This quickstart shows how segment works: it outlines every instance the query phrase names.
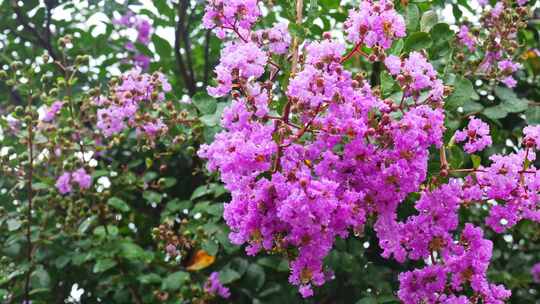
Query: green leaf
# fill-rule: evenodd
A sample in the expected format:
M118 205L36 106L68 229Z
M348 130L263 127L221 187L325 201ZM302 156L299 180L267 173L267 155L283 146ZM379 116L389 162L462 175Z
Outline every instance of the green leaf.
M289 270L288 265L286 260L281 258L275 257L262 257L257 260L257 263L263 266L268 267L275 270L281 272L285 272Z
M143 192L143 198L149 203L154 203L158 204L161 203L162 199L162 195L159 193L149 190Z
M504 107L500 105L496 105L498 106L495 106L484 109L483 114L487 117L493 120L496 120L504 118L508 115L508 113Z
M199 118L202 123L207 126L212 127L216 126L219 124L220 120L221 119L214 114L206 114L208 115L204 115Z
M465 114L476 113L481 112L484 108L485 107L481 104L477 102L473 101L468 101L470 102L466 102L463 106L463 111Z
M156 34L152 34L152 41L155 47L157 53L160 57L160 61L168 58L172 56L173 50L169 42Z
M22 226L22 222L18 219L16 218L12 218L8 220L7 221L8 230L11 231L9 232L17 230Z
M335 9L339 8L340 4L340 1L338 0L319 0L320 3L324 8L329 9Z
M245 277L251 286L253 286L256 291L259 291L264 285L266 278L266 276L263 268L260 266L256 264L251 264L248 268L246 272Z
M418 7L414 4L410 4L407 6L406 17L406 23L407 31L409 32L413 32L417 30L420 17L420 12Z
M291 22L288 27L289 31L292 36L297 37L302 40L306 37L306 31L304 26Z
M216 111L217 105L216 99L212 97L205 93L199 92L193 96L192 101L195 107L203 114L212 114Z
M159 179L158 183L164 187L162 188L169 188L175 186L177 182L177 179L173 177L165 177Z
M127 212L131 210L130 209L129 205L119 198L117 197L110 197L112 198L108 199L107 204L116 209L123 212Z
M50 288L51 279L49 274L44 267L40 265L32 272L31 281L33 290L34 289Z
M134 43L134 44L137 50L141 53L150 58L153 58L153 54L151 50L145 45L141 43L137 42Z
M394 42L392 46L389 50L388 53L394 55L399 56L404 47L404 43L403 39L399 39L395 41Z
M414 32L407 37L405 41L404 48L405 52L416 50L426 49L430 47L433 43L431 38L429 34L424 32Z
M215 184L209 184L205 185L202 185L196 188L192 194L191 196L191 200L194 200L210 194L213 192Z
M96 218L95 216L92 216L87 218L79 225L78 232L80 234L84 234L90 227Z
M517 113L522 112L528 109L528 101L517 97L514 91L508 88L504 87L495 87L495 93L501 101L501 107L505 110L510 113Z
M452 31L447 23L438 23L431 28L430 32L431 38L432 36L435 40L435 44L440 44L440 42L449 41L454 35L453 31Z
M97 260L93 268L93 272L95 273L99 273L103 272L112 268L117 265L116 261L113 260L108 258L103 258L105 259L101 259Z
M119 246L120 252L120 256L129 260L144 260L147 256L147 252L146 254L145 250L135 243L132 242L128 240L121 242Z
M384 71L381 74L381 88L383 96L386 96L392 93L392 89L395 83L394 79L393 78L388 72Z
M460 76L456 80L454 84L454 89L452 94L447 98L446 102L446 106L451 109L454 109L458 107L462 106L467 102L471 100L477 100L479 97L475 90L471 81L466 78Z
M154 273L148 273L150 274L146 274L138 276L137 279L141 284L145 284L146 285L159 283L161 282L161 278L158 274Z
M428 10L423 14L421 19L420 22L420 30L423 32L430 32L430 31L438 21L437 13L436 12L432 10ZM438 39L438 36L434 38Z
M371 297L365 297L356 302L356 304L377 304L377 299L375 297Z
M205 211L209 214L216 216L220 216L220 218L223 214L224 207L222 203L213 203L215 204L211 204Z
M220 271L220 282L223 284L228 284L233 282L236 281L241 278L241 274L240 274L236 271L230 268L225 268Z
M212 256L216 256L219 247L217 243L212 240L206 240L206 241L202 243L202 249Z
M473 164L473 168L478 168L481 164L481 157L477 155L473 155L475 154L471 155L471 159Z
M533 125L540 124L540 106L532 105L534 106L529 107L525 113L527 123L531 125Z
M161 289L169 291L175 291L180 289L190 278L190 277L189 273L183 271L179 271L169 275L163 280Z

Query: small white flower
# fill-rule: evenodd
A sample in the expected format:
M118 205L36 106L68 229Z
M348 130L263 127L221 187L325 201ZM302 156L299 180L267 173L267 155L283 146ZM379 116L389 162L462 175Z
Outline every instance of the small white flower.
M98 163L97 160L92 158L88 163L89 166L93 168L96 167L97 167Z
M8 155L11 148L12 147L10 147L5 146L0 149L0 157L4 157Z
M92 151L87 151L83 153L81 152L76 152L75 155L76 157L85 162L89 162L92 158L94 154L94 152Z
M76 304L77 303L81 303L81 298L84 293L84 289L79 289L79 287L77 283L76 283L72 285L70 296L64 301L67 303L72 303Z
M41 162L49 158L50 154L49 150L47 149L42 150L38 155L37 158L37 162Z
M201 218L202 216L203 215L199 212L198 212L192 217L197 220Z
M37 111L38 113L38 118L41 122L42 121L46 114L48 110L48 107L44 105L43 105L39 107Z
M105 176L101 176L103 177L99 177L96 183L97 184L96 189L97 192L99 193L103 192L103 190L110 188L111 184L111 182L109 178Z

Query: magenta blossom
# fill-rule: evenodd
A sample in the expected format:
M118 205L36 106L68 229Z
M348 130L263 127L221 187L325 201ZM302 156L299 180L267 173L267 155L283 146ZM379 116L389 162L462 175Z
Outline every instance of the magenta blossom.
M55 185L58 190L61 194L66 194L72 191L71 180L71 173L67 172L64 172L57 180Z
M465 46L472 52L475 50L476 46L476 42L475 37L471 34L469 28L465 25L460 26L460 30L457 35L459 43L460 43Z
M531 269L531 274L533 278L533 281L537 283L540 283L540 263L536 263Z
M406 32L406 27L404 18L395 10L392 1L381 0L383 1L361 1L359 10L351 10L345 25L348 36L348 40L356 44L364 44L370 47L379 46L385 49L389 48L394 40L405 36Z
M72 173L72 180L76 183L78 184L80 189L89 189L92 183L92 179L90 175L86 172L84 168L80 168Z
M209 280L205 283L204 288L205 292L210 293L208 294L216 295L225 299L230 297L230 292L229 288L223 286L219 279L219 273L217 272L213 272L208 279Z
M60 101L56 101L48 108L47 108L45 113L42 119L43 122L52 122L55 118L62 108L64 104L64 103Z
M492 144L492 140L489 134L490 132L489 125L481 120L471 116L469 119L469 123L466 129L459 131L455 132L455 138L456 142L463 142L467 140L464 147L465 151L470 154L480 151Z

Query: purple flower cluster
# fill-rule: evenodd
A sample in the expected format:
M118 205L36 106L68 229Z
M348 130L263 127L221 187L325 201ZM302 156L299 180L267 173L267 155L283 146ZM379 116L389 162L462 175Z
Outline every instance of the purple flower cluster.
M267 48L271 54L284 55L288 50L289 46L291 42L291 36L288 31L288 27L287 23L282 22L274 25L272 28L255 31L251 36L252 41L259 45Z
M492 140L489 134L490 132L489 125L481 120L472 116L469 119L469 123L466 129L455 132L455 138L456 142L462 142L466 141L464 148L467 153L472 154L476 152L480 151L492 144Z
M62 108L64 104L62 101L55 101L51 106L47 108L41 120L41 121L49 123L53 121L56 117L56 116L60 111Z
M152 27L148 20L137 16L131 11L129 11L121 17L113 20L113 24L129 28L133 28L137 31L137 35L136 42L146 46L150 43L151 31L152 33ZM133 42L127 42L125 46L127 50L133 53L132 58L136 66L137 66L145 70L147 69L150 63L151 58L143 54L138 52Z
M417 52L411 52L407 58L403 60L395 55L391 55L386 58L384 62L390 74L396 77L396 79L402 88L404 93L404 97L412 97L417 102L422 92L428 91L427 100L436 101L441 102L444 94L444 86L441 80L437 78L437 73L433 67L421 53Z
M523 16L526 11L521 7L512 7L511 2L498 1L496 5L488 10L481 19L481 30L487 31L480 37L487 37L476 43L484 48L484 54L483 59L478 67L477 71L489 77L497 80L508 87L512 88L517 85L517 82L512 75L521 68L521 65L512 61L515 52L515 48L519 46L516 41L518 28L515 26L521 22L514 21L508 21L516 15ZM463 25L458 35L458 42L467 46L472 52L473 41L468 29ZM518 6L526 5L527 1L517 1Z
M415 207L419 214L408 218L406 222L401 224L400 243L409 258L415 260L423 259L431 262L423 268L400 274L399 279L400 283L399 298L405 303L470 303L465 295L459 295L466 289L471 288L477 296L482 299L482 303L501 304L510 296L510 291L499 285L490 284L487 280L486 273L492 253L492 242L484 239L482 230L469 223L466 224L458 241L453 238L458 226L458 211L467 194L458 180L451 180L449 184L445 184L430 192L424 192Z
M526 219L540 223L540 205L536 202L540 201L539 193L540 189L540 174L534 166L527 166L528 163L535 160L535 153L529 149L505 156L499 155L494 155L490 157L492 164L488 167L480 167L478 171L472 176L468 176L466 182L470 185L470 192L475 194L474 200L497 200L491 207L489 215L486 220L486 224L490 226L494 231L500 233L510 228L516 224L521 220Z
M205 14L203 18L203 26L209 29L213 29L217 36L221 39L225 38L227 31L241 29L251 29L251 27L261 15L258 5L258 0L229 0L225 1L221 0L209 0L206 4Z
M231 230L229 237L234 244L247 244L246 252L251 256L263 251L282 254L289 259L290 273L289 280L305 298L314 294L314 288L333 278L333 272L322 262L332 249L336 238L348 238L350 233L363 231L368 218L374 219L374 228L384 257L404 262L408 259L426 261L427 266L400 274L399 298L405 303L468 303L479 301L490 304L503 303L511 294L504 287L490 283L486 275L492 252L492 242L484 238L482 230L470 223L459 224L459 208L475 203L495 201L485 222L498 233L523 219L540 221L539 201L540 175L530 163L536 157L533 148L540 144L540 127L525 128L525 150L506 156L492 155L492 166L473 169L465 179L452 179L446 184L435 183L428 189L424 188L431 148L443 146L444 119L443 100L448 93L434 68L422 52L414 52L401 56L377 56L400 86L404 94L401 104L381 98L361 76L353 76L343 65L346 46L325 36L323 41L305 41L296 71L290 77L286 90L282 90L285 103L279 115L271 113L276 65L270 56L287 55L290 39L285 25L279 24L270 29L252 31L251 27L260 14L256 2L247 2L243 7L234 1L227 4L211 0L207 13L207 26L214 28L218 35L233 34L236 38L226 44L222 51L220 63L216 69L217 86L207 89L211 95L219 97L231 94L232 104L224 111L221 123L224 129L211 144L202 146L197 154L208 161L208 169L219 173L232 198L225 206L224 217ZM351 42L381 49L389 48L393 40L405 34L403 18L396 13L390 1L362 1L360 11L352 10L346 25ZM467 141L464 149L471 154L491 145L488 125L472 116L467 128L456 133L457 142ZM400 221L397 215L397 208L412 192L422 194L415 205L417 214ZM496 67L507 72L517 67L501 60ZM464 40L468 30L462 29Z
M90 175L86 171L84 168L80 168L72 172L65 172L60 175L57 180L55 185L58 190L61 194L67 194L72 192L72 188L73 184L77 184L81 190L90 188L92 183L92 179Z
M265 67L267 60L267 55L255 42L249 42L245 43L240 41L228 43L223 49L221 53L221 60L219 64L215 69L218 85L208 89L209 94L215 97L220 97L228 94L231 90L235 82L239 83L247 81L250 77L259 78L265 71Z
M207 282L205 283L204 287L204 291L210 294L219 296L220 297L226 299L230 297L230 292L229 288L223 286L219 279L219 273L217 272L213 272L209 277Z
M469 51L474 52L476 49L476 44L477 44L475 36L471 33L469 27L465 25L462 25L457 35L458 41L461 44L467 47Z
M531 274L535 283L540 283L540 263L536 263L531 269Z
M392 1L384 0L379 1L365 0L361 1L359 9L350 11L349 16L345 24L348 40L356 44L364 44L371 48L377 46L385 49L389 48L394 40L405 36L406 32L406 28L404 18L396 12Z
M406 86L410 96L427 89L431 97L422 104L411 106L401 118L396 118L397 107L389 100L383 100L374 93L367 82L353 79L352 74L344 69L341 63L345 45L329 39L305 44L303 65L291 79L286 93L288 102L281 117L268 116L268 104L271 99L270 88L258 80L263 74L268 61L260 41L244 42L241 35L238 40L228 43L223 50L220 64L217 68L218 87L208 89L213 96L222 96L232 91L233 103L224 111L222 122L225 131L217 135L214 143L200 147L199 156L208 160L208 170L219 170L222 180L232 196L231 202L225 205L224 218L231 229L230 240L236 244L248 244L246 253L253 255L263 250L279 252L289 257L291 270L289 281L297 286L304 297L313 295L313 286L319 286L332 277L332 272L324 266L323 261L337 237L346 238L350 231L362 231L368 215L377 215L376 229L387 258L399 244L396 234L399 230L396 213L398 205L425 180L430 146L441 146L444 116L440 104L442 97L442 85L433 68L422 55L415 53L401 65L398 72L414 77ZM373 3L373 9L388 7ZM440 85L441 93L436 93Z
M144 107L152 107L155 102L159 102L165 100L165 93L172 89L165 76L158 72L151 75L149 74L141 73L140 69L134 69L121 76L120 84L116 85L112 88L112 97L109 99L105 97L101 96L95 99L94 103L100 108L97 111L97 126L105 137L110 137L123 131L128 127L135 127L138 134L145 134L151 138L153 138L162 133L167 131L166 125L158 118L137 119L138 110Z
M531 148L536 147L536 149L540 150L540 125L535 125L537 126L528 126L523 129L524 138L523 141L526 147L527 147Z

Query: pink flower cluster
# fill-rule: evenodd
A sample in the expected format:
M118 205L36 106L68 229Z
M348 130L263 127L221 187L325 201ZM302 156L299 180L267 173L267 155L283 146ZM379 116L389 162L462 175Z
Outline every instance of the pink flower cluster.
M421 53L417 52L411 52L407 58L403 60L395 55L391 55L386 58L384 62L390 74L397 77L396 79L402 88L404 93L404 97L412 97L416 102L423 91L428 91L428 95L426 98L432 101L442 102L444 91L444 86L441 80L437 78L437 73L433 67Z
M405 36L406 28L404 18L396 12L392 1L386 0L377 1L367 0L361 1L359 9L349 11L349 17L345 23L348 40L356 44L364 44L369 47L379 46L384 49L389 48L394 40Z
M219 296L220 297L226 299L230 297L230 292L229 288L223 286L219 279L219 273L217 272L213 272L209 277L207 282L205 283L204 287L204 291L210 294Z
M282 22L275 24L271 29L264 29L256 31L252 34L251 39L259 45L264 47L268 49L271 54L284 55L288 50L289 46L291 42L291 37L288 31L288 27L287 23Z
M455 138L456 142L462 142L466 141L464 148L467 153L472 154L476 152L480 151L492 144L492 140L489 134L489 125L481 120L471 116L469 119L469 123L466 129L455 132Z
M64 105L65 104L61 101L55 101L51 106L46 109L45 113L42 118L41 121L49 123L53 121Z
M229 30L238 30L236 29L246 30L251 29L251 27L261 15L258 5L258 0L229 0L225 1L221 0L209 0L206 5L205 14L203 18L203 26L209 29L214 29L214 31L219 38L223 39Z
M474 37L470 34L468 27L462 26L458 35L458 42L468 47L470 51L474 50L476 44L484 46L484 58L478 67L477 71L486 75L491 78L496 79L508 87L512 88L516 86L517 82L512 75L521 68L521 65L512 61L515 51L518 46L516 42L518 28L515 26L520 22L512 21L508 21L516 15L523 15L527 11L520 7L512 7L511 2L498 1L496 5L488 10L481 19L481 30L486 31L482 37L487 37L480 41L475 41ZM524 6L528 1L517 1L518 6Z
M163 101L165 97L165 93L172 89L165 76L157 71L153 75L141 73L140 69L134 69L121 76L120 83L112 88L110 99L103 96L97 98L93 101L99 108L97 111L97 126L105 137L110 137L123 131L128 127L135 127L138 134L145 134L151 138L153 138L162 133L168 131L166 126L159 117L147 120L137 118L138 111L143 107L152 107L155 102Z
M476 49L477 42L475 37L470 31L469 27L465 25L462 25L457 35L458 41L461 44L467 47L469 51L474 52Z
M231 90L234 82L240 83L245 82L251 77L258 78L264 73L267 60L267 55L255 42L248 42L236 41L228 44L224 47L221 53L221 60L219 64L215 69L217 76L218 86L209 88L208 93L215 97L220 97L228 94Z
M540 283L540 263L536 263L531 269L531 274L535 283Z
M401 104L380 97L362 77L355 77L343 67L346 45L326 37L321 41L309 41L304 44L297 72L292 75L283 94L284 103L278 115L270 113L275 66L269 55L286 55L289 39L274 40L283 44L276 49L266 43L272 41L270 32L278 28L281 36L285 36L286 28L277 26L269 30L251 31L259 11L252 5L240 8L235 1L227 4L211 0L207 13L217 34L231 33L237 37L225 45L216 71L218 85L208 89L211 95L219 97L231 94L233 103L223 112L222 123L224 129L211 144L202 146L197 155L208 160L208 169L219 173L232 198L225 206L224 217L231 230L229 237L234 244L247 244L246 251L251 256L263 251L284 254L289 260L290 271L289 282L297 286L303 297L313 296L314 288L331 279L334 273L323 262L337 238L348 238L351 232L362 233L368 218L374 219L374 228L385 257L404 262L408 259L429 261L425 267L401 274L399 297L404 303L471 303L468 291L473 290L473 298L488 304L500 304L511 295L503 286L488 283L486 273L492 253L492 242L484 238L483 230L468 222L460 229L458 213L461 207L478 202L497 201L486 221L495 231L501 231L495 222L509 227L522 219L538 220L539 175L524 159L533 160L535 156L531 148L508 156L493 156L491 166L474 169L464 180L453 179L447 184L435 184L427 191L422 185L426 182L431 148L443 146L444 121L443 100L447 93L436 71L420 51L401 56L387 56L383 63L404 92ZM363 1L359 11L351 10L347 25L349 39L358 45L389 47L393 40L404 35L403 18L396 13L390 1ZM471 153L489 146L489 126L472 117L468 128L457 135ZM416 204L417 214L400 221L396 211L410 193L422 192ZM539 143L540 132L532 128L526 134L531 147Z
M152 30L152 27L148 20L142 18L135 15L132 11L128 11L126 14L119 18L113 20L113 24L114 24L129 28L133 28L138 31L136 42L140 43L146 46L150 43L150 39ZM147 69L150 63L151 58L139 52L136 48L133 42L127 42L125 46L127 50L133 53L133 57L132 58L136 66L137 66L145 70Z
M323 260L332 248L336 236L346 238L351 230L362 231L368 215L379 215L376 226L382 247L390 253L394 245L397 226L396 210L407 194L416 191L426 177L429 146L441 144L444 117L439 103L442 97L434 93L424 104L412 106L400 120L391 115L399 109L389 100L383 100L374 94L367 82L354 80L350 72L345 71L341 63L345 45L328 39L305 45L304 65L292 79L286 93L289 101L281 118L268 117L269 89L257 80L265 73L267 59L261 45L253 42L244 42L241 35L238 40L227 44L222 53L221 63L216 69L219 84L217 88L209 88L209 93L219 97L233 90L233 104L224 112L222 124L226 130L218 135L212 144L201 147L198 155L209 160L208 169L220 171L222 180L232 195L232 201L225 206L224 217L232 231L230 237L234 244L248 243L247 254L255 254L262 250L274 250L289 255L291 271L290 282L298 286L303 296L313 295L312 287L321 285L333 275L323 264ZM432 67L419 52L404 62L403 74L414 75L414 81L407 85L412 95L424 89L434 91L440 83ZM381 113L374 116L369 113Z
M429 259L430 263L423 268L403 273L399 275L400 287L398 296L405 303L470 303L466 296L460 293L467 289L472 289L477 296L482 299L482 303L501 304L512 294L502 286L488 283L486 275L487 269L491 258L493 245L491 241L484 239L482 230L467 222L458 241L454 241L454 235L458 227L458 211L467 194L457 180L452 181L430 192L424 192L415 207L419 214L408 218L406 222L401 224L400 241L403 253L413 260L424 259Z
M84 168L80 168L73 172L65 172L60 175L57 180L55 185L58 190L61 194L67 194L72 192L72 188L73 184L77 184L81 190L90 188L92 183L92 179L90 175L86 171Z

